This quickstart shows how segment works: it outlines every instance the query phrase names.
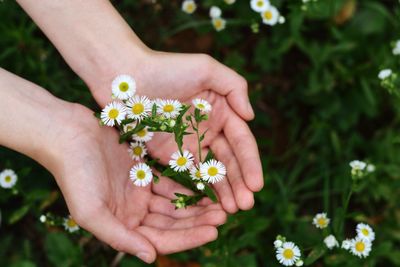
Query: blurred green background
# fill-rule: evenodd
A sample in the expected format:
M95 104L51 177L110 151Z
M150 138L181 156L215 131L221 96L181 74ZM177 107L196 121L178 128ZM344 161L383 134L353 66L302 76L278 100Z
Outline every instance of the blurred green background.
M265 188L256 195L256 204L253 210L232 215L221 229L218 240L199 249L160 258L154 266L246 266L278 266L272 244L277 234L282 234L306 249L322 242L323 234L311 225L312 215L325 210L331 219L342 203L343 193L351 181L349 162L355 159L366 160L375 164L377 169L353 197L345 227L348 234L353 235L355 225L360 221L369 223L374 229L377 236L370 256L364 261L339 250L334 250L318 260L312 266L400 266L400 100L382 89L377 74L383 68L398 69L400 57L392 54L393 41L400 39L400 5L398 0L321 0L308 4L305 11L301 0L271 0L286 18L286 24L271 27L260 24L258 33L252 32L251 23L260 22L259 16L249 8L249 1L239 0L233 5L226 5L223 0L203 0L195 14L189 16L180 10L181 1L120 0L112 2L145 43L155 50L208 53L245 76L249 80L250 94L257 115L251 126L259 144L265 175ZM69 235L60 227L47 227L39 222L39 216L49 211L62 217L68 214L64 201L51 175L31 159L2 147L0 151L0 170L11 167L19 174L18 195L0 188L0 207L2 214L0 233L0 266L24 267L41 266L110 266L118 253L88 235ZM13 0L0 1L0 64L3 68L42 86L58 97L83 104L93 109L97 106L82 81L73 73L40 30ZM224 31L216 33L209 22L208 9L212 5L220 6L228 23ZM132 257L124 256L118 265L123 267L146 266Z

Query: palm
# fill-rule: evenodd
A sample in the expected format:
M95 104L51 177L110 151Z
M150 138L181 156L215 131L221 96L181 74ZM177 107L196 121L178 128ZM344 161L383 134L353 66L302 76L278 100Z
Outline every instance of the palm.
M63 147L63 166L55 173L71 213L80 225L93 233L99 238L108 243L118 250L133 252L133 243L147 251L144 247L153 246L159 253L170 253L198 246L216 238L215 226L224 222L225 214L221 209L220 205L216 204L194 207L184 210L175 210L170 201L173 196L173 192L177 190L186 190L166 178L162 178L158 185L141 188L134 186L128 178L129 171L133 164L127 152L127 144L118 145L118 132L111 128L100 127L90 111L81 107L75 111L74 117L79 116L81 124L64 131L65 135Z

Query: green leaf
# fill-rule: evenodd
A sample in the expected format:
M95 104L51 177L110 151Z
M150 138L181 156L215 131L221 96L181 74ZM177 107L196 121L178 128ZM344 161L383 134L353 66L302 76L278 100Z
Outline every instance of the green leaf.
M66 234L62 232L56 233L49 233L46 238L45 243L45 248L47 257L50 262L55 266L64 267L83 266L82 257L82 252L79 246L75 244L68 238Z
M154 184L160 183L159 182L159 177L157 175L153 174L153 180Z
M154 103L152 107L152 116L153 118L156 117L157 113L157 104Z
M208 197L215 203L218 202L218 199L216 195L215 194L215 193L211 187L206 184L205 183L205 187L204 192L207 196Z
M21 207L16 210L10 215L9 220L8 219L9 224L13 224L17 222L21 219L26 215L30 208L30 205L28 204Z
M121 135L119 141L120 145L121 144L127 141L132 135L137 133L145 128L145 125L141 124L137 124L135 128L130 131L128 131L128 132Z
M169 167L165 169L161 174L162 176L171 177L176 175L177 173L171 168Z
M326 250L324 247L320 246L315 248L314 248L308 255L304 262L305 265L307 266L312 264L320 258L325 254Z

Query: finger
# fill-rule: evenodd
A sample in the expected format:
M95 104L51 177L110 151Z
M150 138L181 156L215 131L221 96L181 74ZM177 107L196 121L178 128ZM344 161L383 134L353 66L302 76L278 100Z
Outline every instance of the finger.
M260 158L256 141L254 137L247 124L241 119L233 114L226 122L224 128L224 133L235 155L237 160L240 164L241 173L243 174L245 182L248 188L254 192L261 190L263 186L263 173Z
M217 226L221 225L225 222L227 217L226 213L222 210L211 210L200 215L181 219L175 219L171 217L164 215L156 213L149 213L145 218L142 223L143 225L165 230L172 229L187 229L195 227L204 225Z
M188 195L193 195L193 192L190 190L181 185L166 177L160 177L160 179L158 183L157 184L153 183L152 186L152 191L157 194L166 198L171 199L171 200L176 198L175 194L173 193L180 193Z
M210 67L208 69L209 76L206 83L207 87L211 89L219 94L227 97L229 104L235 112L239 114L242 118L246 120L250 120L254 118L254 112L251 106L248 95L248 88L247 81L240 75L233 70L213 59L211 59Z
M94 234L97 238L108 244L116 250L128 253L136 256L145 262L150 263L154 261L156 257L156 253L155 249L149 241L140 233L135 231L130 231L106 208L102 208L100 212L96 213L96 215L87 219L82 219L82 226L87 230Z
M245 184L239 165L233 152L229 144L223 135L219 135L214 141L211 146L212 149L218 159L226 165L227 171L227 179L232 189L237 206L242 210L247 210L252 208L254 204L254 198L253 193Z
M147 238L155 247L158 252L162 254L168 254L186 250L200 246L212 241L216 239L218 235L217 229L212 226L202 226L194 227L189 229L169 230L161 230L156 228L145 226L140 226L137 230Z
M150 202L149 208L151 212L166 215L177 219L190 217L201 214L208 211L213 210L222 210L222 206L218 203L207 206L190 206L185 208L179 209L175 209L175 206L171 202L171 200L158 196L153 196Z

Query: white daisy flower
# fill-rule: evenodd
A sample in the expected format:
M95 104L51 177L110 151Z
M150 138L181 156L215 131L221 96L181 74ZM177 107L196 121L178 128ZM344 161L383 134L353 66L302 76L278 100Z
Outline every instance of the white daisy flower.
M183 155L178 151L172 154L171 159L169 162L169 164L174 171L178 172L182 172L187 170L193 165L193 161L194 157L193 156L189 151L185 150L183 151Z
M400 55L400 40L397 40L393 49L392 52L394 55Z
M357 237L351 241L351 245L350 250L352 254L361 258L366 257L368 256L371 250L372 246L371 242L365 239L358 237Z
M346 239L342 242L341 247L342 249L349 250L352 244L352 240L348 239Z
M127 100L126 104L127 110L127 117L130 118L140 121L142 119L148 116L152 109L152 102L145 96L137 96L137 95Z
M313 223L316 227L321 229L325 228L329 225L330 221L330 219L328 218L326 213L317 213L313 219Z
M221 17L222 13L222 12L220 8L216 6L213 6L210 8L209 15L211 18L216 18Z
M151 140L154 134L154 133L148 130L150 128L146 126L146 127L136 133L132 135L132 139L135 141L140 142L147 142Z
M150 183L151 183L153 176L151 169L147 164L143 163L138 163L138 164L132 167L130 171L130 178L135 185L138 186L142 187L146 186Z
M273 6L270 6L270 7L261 13L261 16L264 24L266 24L272 26L278 23L279 21L280 16L279 12L277 8Z
M147 150L144 144L140 142L131 142L128 150L129 154L133 160L139 161L140 160L147 154Z
M47 219L48 218L44 215L41 215L39 219L39 220L41 223L45 223Z
M324 240L324 242L328 249L333 249L335 247L339 247L339 244L334 235L331 235L327 236Z
M282 247L278 248L276 253L276 257L279 262L280 263L285 266L291 266L293 265L300 259L301 255L300 249L292 242L283 242Z
M132 130L137 126L137 122L134 122L130 123L123 125L123 132L126 133Z
M209 102L203 99L198 98L193 100L192 101L192 102L195 108L200 109L198 110L202 111L206 113L208 113L212 110L212 106L209 103Z
M375 171L376 169L375 165L371 164L367 164L366 171L367 169L367 172L371 173Z
M282 247L283 243L281 240L278 239L274 241L274 247L277 249L281 247Z
M114 97L119 99L121 100L125 100L131 97L135 94L136 90L136 83L133 77L132 76L123 74L125 75L120 75L115 78L112 83L112 93Z
M200 169L201 177L206 181L213 184L223 180L226 174L226 169L224 165L221 162L214 159L212 159L208 161L202 164L201 163Z
M9 169L4 169L0 174L0 185L2 188L9 189L15 186L16 182L17 182L18 178L16 174L13 170Z
M167 100L159 99L156 101L157 107L157 112L167 118L174 118L178 116L182 108L182 104L179 101L175 100Z
M270 3L269 0L251 0L250 3L251 8L256 12L262 12L266 10L270 7Z
M194 165L190 167L189 172L190 170L190 175L193 180L200 180L202 179L200 171L200 167Z
M126 113L125 107L122 103L114 101L106 105L106 107L102 110L101 115L101 119L104 125L111 126L111 127L115 125L116 124L120 124L123 119L125 119Z
M235 0L224 0L225 3L229 5L231 5L235 3L237 1Z
M298 260L295 265L300 267L301 266L305 265L303 264L305 263L301 260Z
M199 182L197 183L196 184L196 188L201 191L202 191L206 188L205 187L204 183L200 182Z
M392 70L390 69L384 69L379 72L378 77L379 79L383 80L391 76L392 74Z
M63 225L65 229L65 230L71 233L78 231L80 228L77 223L73 220L73 218L69 215L66 219L65 217L63 221Z
M214 18L212 19L212 23L216 31L221 31L225 29L226 25L226 20L220 17L216 18Z
M368 224L360 223L356 226L356 228L357 236L361 238L365 239L372 242L375 238L375 234L373 230Z
M357 160L354 160L349 163L349 164L352 169L357 170L361 170L361 171L365 169L367 165L365 162Z
M181 7L182 11L188 14L190 14L194 13L197 8L197 6L195 2L196 1L190 0L186 0L182 2L182 6Z

